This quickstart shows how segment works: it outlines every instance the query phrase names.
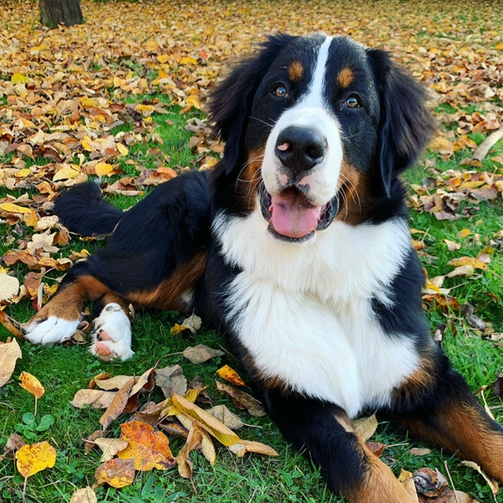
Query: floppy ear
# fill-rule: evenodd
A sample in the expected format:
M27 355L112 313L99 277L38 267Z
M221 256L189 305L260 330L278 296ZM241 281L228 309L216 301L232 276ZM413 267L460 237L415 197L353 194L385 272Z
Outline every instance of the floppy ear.
M214 134L219 135L222 140L226 142L224 153L225 173L229 173L241 159L244 152L245 135L255 93L265 73L280 51L295 37L284 34L279 34L270 37L261 46L260 52L256 55L247 59L237 66L216 88L210 95L209 116L214 123Z
M383 186L389 198L392 183L401 172L413 165L431 137L435 129L435 122L432 115L426 107L427 91L412 76L399 66L392 62L386 51L372 49L368 52L377 80L380 84L379 92L381 105L378 134L377 159Z

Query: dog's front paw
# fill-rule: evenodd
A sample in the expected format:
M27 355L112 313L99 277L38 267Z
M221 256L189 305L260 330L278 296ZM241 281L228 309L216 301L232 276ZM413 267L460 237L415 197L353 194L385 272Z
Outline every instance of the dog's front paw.
M77 329L80 319L68 320L52 315L47 318L35 316L33 319L24 326L25 338L29 341L35 344L48 345L57 343L61 343L69 339Z
M92 343L90 350L92 354L105 361L110 361L116 359L124 361L132 357L134 353L131 348L132 333L131 332L131 323L127 315L118 303L109 303L101 312L99 317L94 320L94 329L91 335Z

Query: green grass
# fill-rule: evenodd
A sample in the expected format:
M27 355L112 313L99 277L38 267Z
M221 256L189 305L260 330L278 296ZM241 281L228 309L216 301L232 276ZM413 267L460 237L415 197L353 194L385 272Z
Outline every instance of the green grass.
M272 502L341 503L341 499L329 492L317 470L284 441L276 427L268 418L256 419L235 408L230 401L217 393L214 386L215 371L226 362L244 374L238 362L230 356L221 357L201 365L192 365L178 353L189 345L203 343L213 347L226 346L221 337L213 331L203 330L196 336L172 336L168 331L177 318L177 313L141 313L134 327L134 358L127 362L106 364L95 359L84 346L40 347L22 343L23 359L19 361L12 381L0 390L0 453L10 433L22 433L29 442L48 440L58 451L56 467L33 476L28 480L26 502L31 503L57 503L68 500L77 488L93 484L95 471L99 463L99 454L93 451L86 457L82 440L98 428L102 411L75 408L69 403L76 391L85 387L94 375L106 371L114 374L141 374L159 360L159 367L181 364L188 380L200 375L216 405L225 404L246 422L260 427L239 429L240 436L272 445L281 454L277 459L257 455L237 458L223 447L218 448L218 462L213 468L198 453L193 453L194 475L192 481L182 480L176 471L137 473L134 484L121 490L101 487L97 491L99 502L154 503L177 501L197 503ZM431 215L412 211L410 217L412 227L427 231L423 261L431 277L447 273L451 269L447 261L462 255L476 256L490 241L495 232L503 228L501 199L497 203L481 202L477 216L456 221L438 221ZM498 372L503 372L502 344L488 340L469 327L459 312L441 313L429 306L428 314L432 331L441 323L452 323L457 329L457 336L451 328L446 331L443 347L474 390L491 383ZM445 471L444 464L446 460L456 488L465 491L482 502L491 500L490 492L482 478L472 470L459 466L459 461L435 449L425 457L412 456L410 448L418 445L384 421L373 440L389 445L382 457L398 475L402 467L410 471L427 466ZM477 315L493 324L495 331L503 332L502 290L503 256L495 252L488 270L469 278L454 278L444 283L461 302L469 302L475 306ZM197 157L186 146L190 133L184 129L187 118L173 109L169 115L154 114L153 119L165 144L149 142L130 148L130 157L145 166L156 167L156 158L148 153L150 148L160 148L168 166L193 166ZM34 398L17 384L17 378L22 370L35 374L46 387L46 394L39 400L36 425L45 414L53 416L55 425L41 432L23 422L23 415L34 411ZM23 480L10 459L0 462L0 501L12 503L21 501ZM481 239L464 238L462 250L450 253L441 240L445 238L461 242L458 231L467 227ZM8 314L18 321L27 321L33 313L30 302L24 301L8 309ZM470 154L464 151L447 161L436 159L436 170L458 169L460 160ZM503 402L488 389L486 397L497 419L503 423ZM406 175L409 183L420 183L424 176L431 176L431 170L419 167ZM138 199L115 195L108 199L121 208L129 207ZM62 253L85 247L92 252L98 244L74 240ZM112 425L110 433L118 435L120 422L128 419L124 415ZM498 167L488 158L480 169L492 171ZM156 391L143 399L162 400L160 392ZM174 454L182 447L178 440L171 440ZM124 170L133 176L138 173L128 165L123 163ZM0 341L10 334L0 325ZM13 230L5 226L0 228L1 236ZM27 272L24 266L18 266L19 278ZM493 152L503 153L501 143ZM8 247L0 245L0 251L5 252ZM128 131L129 126L123 125L121 131ZM497 295L499 302L487 294ZM48 273L56 278L60 273Z

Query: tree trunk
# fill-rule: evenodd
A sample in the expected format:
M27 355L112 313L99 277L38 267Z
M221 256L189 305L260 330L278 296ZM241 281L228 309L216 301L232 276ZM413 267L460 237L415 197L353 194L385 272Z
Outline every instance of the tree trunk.
M61 24L68 26L83 23L83 18L79 0L39 0L40 13L41 15L40 19L42 24L49 27L56 27Z

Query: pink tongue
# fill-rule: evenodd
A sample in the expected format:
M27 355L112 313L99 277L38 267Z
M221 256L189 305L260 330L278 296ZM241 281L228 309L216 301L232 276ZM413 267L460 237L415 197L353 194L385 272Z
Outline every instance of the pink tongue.
M288 237L295 238L301 238L311 233L316 229L321 213L321 207L315 207L309 204L305 196L300 193L286 190L281 195L271 196L271 204L270 208L271 216L271 225L278 234Z

